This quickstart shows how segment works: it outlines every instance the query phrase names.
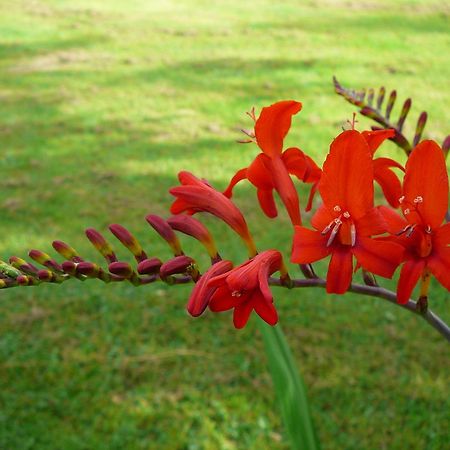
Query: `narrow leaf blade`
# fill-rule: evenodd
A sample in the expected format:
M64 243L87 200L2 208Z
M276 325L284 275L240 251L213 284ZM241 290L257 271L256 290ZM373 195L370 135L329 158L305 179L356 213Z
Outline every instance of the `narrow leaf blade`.
M293 450L319 450L320 448L314 429L309 408L305 385L297 368L295 362L280 325L272 327L259 319L258 325L263 337L268 362L273 382L276 397L278 401L286 431L290 438Z

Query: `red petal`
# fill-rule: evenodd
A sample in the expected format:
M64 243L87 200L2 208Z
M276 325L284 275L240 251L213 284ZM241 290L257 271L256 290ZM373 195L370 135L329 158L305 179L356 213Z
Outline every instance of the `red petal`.
M267 217L272 218L277 217L277 210L273 195L273 189L267 190L258 189L257 194L260 206L263 211Z
M309 196L307 204L305 208L305 211L308 212L311 210L314 197L318 187L318 182L316 182L312 185Z
M207 286L210 279L220 274L230 271L232 268L232 262L225 260L223 260L211 266L206 273L202 275L200 279L196 284L191 294L187 305L187 309L190 314L195 317L201 315L206 308L211 298L215 291L215 288Z
M228 310L234 308L237 302L237 298L232 296L230 291L227 286L222 286L216 290L211 299L209 303L209 307L211 311L216 312L220 312Z
M239 329L243 328L246 324L249 318L250 314L253 309L253 303L250 301L245 301L245 302L235 307L233 317L233 321L235 328Z
M223 193L226 197L231 198L232 196L232 191L235 185L241 181L247 178L247 169L249 168L243 168L238 171L232 178L229 184L226 189Z
M334 214L331 214L329 210L326 206L322 204L317 210L313 216L311 220L311 225L317 230L321 232L323 229L329 225L331 221L332 221L336 218Z
M425 259L412 259L406 262L405 262L401 270L398 284L397 289L397 299L398 303L402 304L406 304L410 298L413 290L417 283L425 267Z
M433 246L435 245L442 246L446 246L450 245L450 223L446 223L434 231Z
M438 252L434 251L432 255L428 260L427 264L429 268L438 281L448 290L450 290L450 250L449 246L444 248L440 248Z
M389 138L395 136L395 129L384 129L382 130L368 131L364 131L361 133L365 139L369 147L371 153L373 154L384 141Z
M292 116L299 112L302 107L302 103L290 100L288 101L280 101L268 107L263 108L255 124L255 134L257 142L262 151L270 157L281 154L284 139L291 125L291 120Z
M373 162L366 141L357 131L349 130L340 134L331 145L330 152L324 164L319 186L319 190L325 205L331 209L338 205L342 211L348 211L354 219L358 219L373 207Z
M395 173L389 167L398 167L403 169L401 165L388 158L378 158L373 161L374 165L374 179L382 188L385 198L392 207L397 208L400 206L399 199L402 194L401 182Z
M360 236L369 236L378 235L387 232L387 224L383 217L378 208L373 208L360 219L356 222L357 234ZM402 218L397 215L400 219Z
M422 218L424 226L438 227L443 221L448 208L449 185L447 170L443 150L433 141L428 140L422 142L412 151L406 164L406 172L403 187L403 193L405 197L405 201L410 205L416 206L418 212ZM414 203L414 200L420 196L423 200L421 203Z
M275 157L272 161L273 179L275 188L285 206L293 225L301 225L301 220L299 202L297 191L281 158Z
M383 240L378 240L367 238L359 238L356 245L353 249L353 253L361 266L368 271L386 278L391 278L395 270L401 262L403 258L404 251L403 247L395 243Z
M295 226L295 232L294 236L291 260L293 263L304 264L310 263L324 258L330 254L331 250L326 244L328 239L327 236L323 236L320 232L310 230L301 226Z
M335 249L332 254L327 274L326 291L329 293L343 294L347 291L351 283L353 270L352 259L352 253L347 249Z
M264 321L270 325L274 326L278 321L278 315L276 310L272 302L268 302L263 300L259 300L254 302L254 307L255 311Z
M282 153L282 159L289 173L296 176L299 180L303 181L306 174L307 168L306 160L304 153L300 149L296 148L289 148Z
M384 206L380 206L376 208L382 216L386 224L387 228L387 232L391 234L397 234L407 226L408 222L394 210L390 208Z
M274 184L272 178L271 160L267 155L263 154L259 154L250 165L247 170L247 177L252 184L258 188L266 190L274 188Z

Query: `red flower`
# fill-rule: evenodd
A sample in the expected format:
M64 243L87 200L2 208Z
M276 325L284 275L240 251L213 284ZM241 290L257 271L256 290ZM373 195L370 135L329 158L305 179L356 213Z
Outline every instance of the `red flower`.
M290 148L282 152L284 138L290 129L292 116L301 110L302 104L295 101L280 101L268 107L263 108L259 117L256 121L254 131L256 142L262 151L255 159L249 167L239 170L232 179L224 194L231 198L233 187L240 181L247 178L257 189L258 200L263 211L269 218L277 217L277 211L273 196L273 190L277 191L288 212L291 222L295 225L301 224L301 220L298 195L290 175L294 175L302 181L313 184L312 193L320 177L320 170L312 159L307 156L298 148Z
M212 278L208 283L208 287L216 289L210 300L209 306L212 311L217 312L225 311L234 308L233 320L235 328L243 328L246 324L252 310L255 310L258 315L270 325L275 325L278 320L277 312L273 304L273 297L269 288L268 281L269 276L273 273L280 270L284 270L281 253L275 250L267 250L226 273Z
M397 298L400 303L407 303L420 277L427 281L427 274L432 273L443 286L450 291L450 223L443 224L448 205L449 183L443 150L433 141L423 141L412 152L406 164L406 171L403 186L403 195L400 199L404 219L393 211L385 207L379 208L388 225L388 231L397 235L394 239L405 247L405 262L402 267L397 290ZM426 296L427 285L426 281L421 295Z
M386 231L386 226L381 216L373 205L374 190L373 185L373 165L367 142L359 132L352 130L342 132L331 144L330 152L324 164L322 175L318 188L324 203L312 218L312 226L318 231L313 231L301 226L296 226L291 260L295 263L306 264L319 260L331 255L327 276L327 292L340 294L346 292L351 282L353 269L353 256L364 269L384 277L390 278L401 260L403 249L399 244L370 238Z
M239 209L233 204L231 200L221 193L213 188L206 182L199 179L189 172L183 171L178 174L179 181L183 185L171 188L169 192L177 198L171 206L170 211L174 214L178 214L186 211L190 214L198 212L207 212L219 218L229 225L244 241L249 251L250 256L256 255L256 249L245 220Z

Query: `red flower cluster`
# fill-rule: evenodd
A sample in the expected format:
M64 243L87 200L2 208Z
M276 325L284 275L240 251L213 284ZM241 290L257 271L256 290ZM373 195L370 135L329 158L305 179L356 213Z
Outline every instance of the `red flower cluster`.
M424 141L413 150L405 168L394 160L387 158L374 158L374 154L384 140L393 136L394 130L365 131L360 133L354 129L342 132L332 143L322 169L296 146L283 151L283 143L291 125L292 116L301 110L301 103L294 101L281 101L263 109L255 121L254 132L249 134L262 151L249 166L238 171L223 194L187 172L181 172L179 176L182 185L170 190L176 198L170 211L175 214L185 211L191 214L202 211L210 213L221 219L240 235L248 247L251 259L233 269L230 261L216 261L204 275L199 278L188 303L188 312L197 317L208 307L215 312L234 309L234 324L238 329L246 325L252 309L269 324L274 325L278 319L269 287L269 276L280 270L282 280L288 278L280 252L268 249L258 255L243 215L230 199L234 185L246 178L256 187L258 201L264 213L271 218L278 216L272 191L277 192L288 214L294 228L291 263L309 264L330 256L326 284L327 292L341 294L349 289L354 271L359 268L382 277L391 278L398 266L402 264L397 293L398 302L404 303L408 301L418 280L422 277L421 296L426 296L431 273L446 289L450 290L450 224L443 224L448 205L449 182L443 151L434 141ZM302 225L299 199L292 175L301 181L312 184L310 196L305 209L310 210L317 189L323 201L311 219L312 230ZM401 207L404 219L393 209L374 203L374 181L379 184L387 202L393 208ZM403 184L393 169L405 172Z

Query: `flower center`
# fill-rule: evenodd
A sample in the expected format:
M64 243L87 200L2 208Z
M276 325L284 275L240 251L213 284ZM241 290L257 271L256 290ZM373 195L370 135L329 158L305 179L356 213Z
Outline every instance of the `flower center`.
M325 235L330 232L330 234L326 245L327 247L331 246L337 237L340 243L344 245L349 245L353 247L356 242L356 228L354 223L349 212L345 211L334 219L322 230L321 234ZM333 211L337 212L341 212L342 208L338 205L333 207Z

